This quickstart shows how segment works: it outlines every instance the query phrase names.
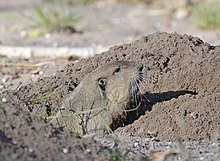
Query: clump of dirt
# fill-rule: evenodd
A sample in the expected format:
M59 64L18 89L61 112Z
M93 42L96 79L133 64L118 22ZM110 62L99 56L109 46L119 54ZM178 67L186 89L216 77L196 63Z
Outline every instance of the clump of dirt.
M195 37L186 35L179 35L176 33L170 33L159 32L142 38L130 44L126 44L113 47L108 51L89 59L83 59L67 65L64 70L58 71L56 75L40 80L34 84L30 84L22 87L17 91L10 93L16 96L25 103L29 110L34 110L42 115L42 108L44 115L48 115L48 108L57 109L60 105L63 99L68 94L77 86L84 76L105 63L117 60L128 60L142 63L145 67L145 82L141 86L141 90L144 100L139 110L128 115L128 119L127 126L116 129L117 133L124 134L130 136L154 137L160 140L172 141L179 137L185 140L208 140L215 138L220 129L220 113L219 109L220 103L220 87L219 83L220 73L220 46L212 46Z
M110 158L109 150L91 140L81 138L74 133L69 131L65 131L54 127L50 124L45 122L41 118L26 111L23 107L19 107L18 105L11 102L10 98L1 96L0 99L5 99L8 103L0 104L0 120L1 124L0 129L0 148L1 160L66 160L70 160L74 158L78 160L105 160Z

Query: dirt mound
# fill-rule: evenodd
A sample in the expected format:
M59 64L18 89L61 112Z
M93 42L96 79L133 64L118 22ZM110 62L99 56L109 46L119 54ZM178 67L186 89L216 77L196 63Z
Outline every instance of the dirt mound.
M126 44L113 47L108 51L89 59L72 63L66 66L64 70L58 71L56 75L40 80L36 83L21 87L18 91L11 93L16 96L25 103L29 110L34 110L42 115L42 110L45 116L51 108L57 108L60 104L65 96L72 91L77 86L84 76L92 71L99 66L111 61L118 60L129 60L143 63L145 66L146 81L141 86L142 96L146 98L137 112L131 113L128 119L128 126L118 128L116 132L130 136L155 137L160 140L175 140L177 136L187 140L208 140L216 137L219 129L220 121L220 113L219 109L220 103L220 88L219 84L220 72L220 47L216 46L212 46L204 42L198 38L186 35L179 35L175 33L170 34L162 32L146 36L130 44Z
M1 124L0 129L0 148L1 160L65 160L70 160L75 157L78 160L104 160L109 158L109 152L104 148L100 145L91 140L82 139L78 136L72 132L66 131L56 128L42 120L41 118L31 114L31 113L26 111L21 107L16 106L9 102L9 100L7 97L8 103L0 104L0 120ZM6 98L0 97L4 99Z

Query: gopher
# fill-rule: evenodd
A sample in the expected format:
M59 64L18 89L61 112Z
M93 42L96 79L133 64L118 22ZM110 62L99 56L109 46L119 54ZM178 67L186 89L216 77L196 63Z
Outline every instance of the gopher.
M125 120L127 111L129 107L127 106L130 101L135 98L139 90L139 84L143 79L143 64L127 61L113 61L115 62L108 63L98 68L86 76L69 96L65 99L63 104L55 119L59 126L63 126L77 132L82 135L93 133L99 131L106 132L106 131L110 132L123 124L123 120Z

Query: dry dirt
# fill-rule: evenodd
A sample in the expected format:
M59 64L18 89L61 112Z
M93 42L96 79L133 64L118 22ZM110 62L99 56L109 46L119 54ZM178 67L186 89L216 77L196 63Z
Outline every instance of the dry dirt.
M5 160L10 160L9 158L37 160L68 160L69 157L81 157L81 160L102 160L111 158L109 150L106 151L102 146L91 141L81 139L71 132L56 128L45 122L44 118L48 114L50 109L59 107L62 101L79 83L85 76L99 66L108 62L118 60L128 60L143 63L145 66L145 82L141 84L141 92L144 99L139 110L129 114L127 120L127 125L119 128L114 133L129 137L133 136L143 138L153 138L160 142L174 142L179 138L186 142L198 141L198 147L202 141L208 143L219 141L220 123L220 87L219 83L220 73L220 46L212 46L195 37L186 35L179 35L175 33L168 33L160 32L143 37L130 44L119 45L113 47L108 51L89 59L83 59L69 64L62 70L58 71L55 75L40 79L35 83L28 84L14 91L5 92L4 96L9 103L2 103L0 112L2 125L0 130L1 138L1 147L0 151ZM61 151L66 148L68 152L70 151L75 152L66 154ZM211 155L215 155L215 152L210 152L211 148L207 149ZM19 108L18 106L15 101L19 102ZM202 149L197 148L197 152Z

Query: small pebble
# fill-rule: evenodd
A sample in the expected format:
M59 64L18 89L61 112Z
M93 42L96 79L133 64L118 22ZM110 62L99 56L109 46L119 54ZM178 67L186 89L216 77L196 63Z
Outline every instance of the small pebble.
M31 148L29 148L29 152L31 152L32 154L33 150L32 148Z
M63 151L63 153L66 153L64 154L68 153L68 149L66 148L64 148Z
M5 103L7 102L7 99L6 98L2 98L2 102Z
M137 142L135 142L133 146L134 146L135 149L137 147L139 143Z
M204 157L200 157L200 160L204 160Z
M0 85L0 90L4 88L4 86L2 85Z
M17 144L17 141L13 140L12 141L13 144Z
M23 30L20 32L20 36L24 37L27 36L27 31Z
M43 71L39 71L39 75L42 75L44 72Z
M51 38L51 34L49 33L47 33L43 36L47 39Z
M8 80L5 78L3 78L2 81L4 83Z
M90 153L91 151L91 149L86 149L86 153Z

